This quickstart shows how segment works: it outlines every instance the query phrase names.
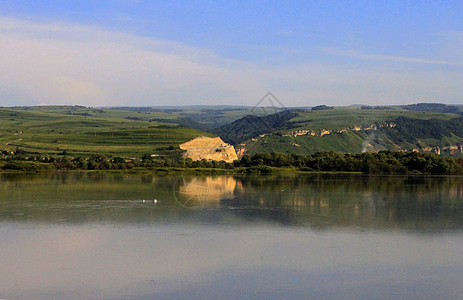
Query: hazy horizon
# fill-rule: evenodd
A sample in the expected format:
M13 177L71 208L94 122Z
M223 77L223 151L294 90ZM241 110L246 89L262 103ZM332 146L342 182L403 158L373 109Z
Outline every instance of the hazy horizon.
M70 107L103 108L103 109L120 108L166 108L164 109L173 108L199 108L204 107L227 108L249 108L258 107L265 108L298 109L310 108L321 105L326 105L322 103L321 104L304 106L290 106L254 105L250 105L216 104L196 104L174 105L110 105L96 106L90 105L68 104L43 104L21 105L0 105L0 107L4 108L25 107L51 107L55 106ZM358 103L342 105L329 105L329 107L360 107L364 106L379 107L399 107L405 105L430 104L440 104L448 106L463 106L463 103L453 103L431 102L415 102L417 103L395 104L376 104L372 105L368 104L362 104Z
M251 108L255 107L266 108L296 109L299 109L311 108L319 105L303 106L298 106L258 105L260 106L252 105L238 105L216 104L218 105L210 104L199 104L177 105L124 105L112 106L110 105L100 106L82 105L68 104L41 104L37 105L20 105L0 106L1 107L9 108L20 107L47 107L60 106L96 108L108 109L115 108L159 108L163 109L176 108L204 108L202 107L210 108ZM357 104L337 105L332 105L329 107L359 107L363 106L380 107L397 107L405 105L428 104L438 104L450 106L463 106L463 104L452 104L433 102L420 102L418 103L396 104L382 104L372 105L356 103Z

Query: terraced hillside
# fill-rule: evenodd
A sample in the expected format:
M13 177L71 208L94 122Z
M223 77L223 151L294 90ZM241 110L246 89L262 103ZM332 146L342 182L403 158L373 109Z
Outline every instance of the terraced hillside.
M178 145L199 136L214 136L211 134L194 129L178 126L182 119L178 116L159 112L144 113L125 111L118 111L70 106L45 106L38 107L0 108L0 150L4 155L13 152L47 155L58 155L67 154L73 156L86 156L94 154L128 157L141 157L146 154L159 155L180 151Z

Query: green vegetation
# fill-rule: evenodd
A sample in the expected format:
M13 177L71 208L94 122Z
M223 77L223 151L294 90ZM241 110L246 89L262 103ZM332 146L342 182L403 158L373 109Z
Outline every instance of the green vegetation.
M304 155L304 154L331 151L343 153L358 153L362 152L362 146L364 141L369 138L367 133L352 131L341 134L332 134L321 137L308 135L302 136L290 137L279 134L271 134L260 137L255 141L248 141L246 144L246 152L251 155L256 153L267 152L280 152L288 154L294 153Z
M185 122L180 125L184 126L204 130L211 130L226 125L246 116L263 116L280 112L286 110L281 107L262 107L220 106L199 106L171 107L115 107L110 110L116 110L129 111L143 113L165 113L177 118L185 119ZM188 125L186 120L188 120L190 125Z
M249 115L242 118L227 125L222 126L211 131L221 136L224 141L235 145L252 138L260 135L287 128L290 128L288 121L299 115L294 111L287 110L282 112L261 117L254 115Z
M400 107L407 110L416 111L438 112L445 113L453 113L463 115L463 106L448 105L437 103L417 103L419 104L415 104L400 106Z
M210 127L214 122L218 123L254 111L250 108L226 107L193 107L181 109L169 108L121 108L105 109L76 106L48 106L0 108L0 171L34 172L52 170L145 170L161 172L185 170L197 172L216 172L220 170L237 173L272 173L283 167L290 171L389 173L461 174L461 160L446 158L450 156L463 157L463 119L460 106L421 105L394 107L329 107L321 106L314 110L295 109L264 115L249 114L227 125L220 126L209 133L182 125L194 127ZM199 136L214 136L214 133L239 147L244 143L246 157L233 163L184 160L178 145ZM411 149L426 152L434 151L445 156L410 152ZM196 121L185 115L196 115ZM420 162L410 164L410 160Z
M134 158L139 158L146 154L179 156L178 144L200 135L208 136L219 135L223 140L241 148L240 144L245 143L246 153L250 155L261 152L277 152L303 154L331 151L346 153L357 153L362 151L403 150L433 151L446 156L462 157L463 135L462 107L439 104L417 104L404 106L352 107L329 107L321 105L311 109L269 109L245 107L215 106L167 107L128 107L105 109L76 106L47 106L4 108L0 109L0 150L11 152L24 151L30 154L88 156L93 154ZM212 133L204 133L204 128Z
M288 155L280 153L261 153L250 156L245 156L235 165L243 167L293 167L302 171L345 172L358 172L370 174L406 174L410 173L423 174L463 174L463 159L446 158L435 154L427 153L382 151L377 153L345 154L345 155L334 152L322 152L307 156L294 154Z
M332 106L320 105L318 106L312 107L311 111L312 109L312 111L323 110L327 110L335 108Z
M276 153L260 153L250 156L246 155L232 163L227 163L223 161L208 161L204 159L200 161L185 160L180 158L176 159L146 156L140 160L125 160L119 157L111 158L103 156L80 157L72 158L68 156L41 159L37 157L29 157L29 161L21 161L17 158L4 161L0 164L0 170L14 170L26 172L32 172L50 170L54 169L59 170L147 170L158 172L170 172L190 170L205 173L217 172L213 170L229 170L226 172L243 173L254 173L267 174L281 171L292 172L298 171L319 172L357 172L371 174L437 174L441 175L458 174L463 174L463 158L448 158L430 153L382 151L377 153L343 154L332 152L321 152L311 155L304 155Z
M16 171L27 172L37 172L50 171L54 169L53 165L41 162L31 161L23 161L14 160L10 161L4 161L1 165L1 169L6 170Z
M329 109L318 109L310 111L298 110L289 110L276 114L263 117L248 116L213 131L227 141L235 145L245 144L246 153L251 154L274 151L286 153L311 154L322 151L336 151L344 153L366 151L375 152L383 150L406 150L433 151L448 156L463 156L462 148L463 142L463 119L454 108L449 108L451 112L415 111L406 110L399 107L383 107L376 109L369 109L353 107L337 107Z
M117 156L127 158L140 158L144 155L178 155L179 151L178 145L198 136L214 136L211 134L194 129L179 126L173 122L179 118L163 113L145 113L127 112L78 107L50 107L0 108L0 147L3 157L13 154L26 156L55 157L66 155L74 157L80 156L87 157L93 155ZM164 120L169 118L173 123L159 122L160 117Z
M439 139L445 136L451 136L452 134L456 136L463 136L463 117L451 119L452 120L434 119L425 120L421 119L415 119L404 117L398 117L395 121L397 125L397 136L396 140L400 141L399 137L401 137L407 141L414 141L418 137L425 139L428 138Z

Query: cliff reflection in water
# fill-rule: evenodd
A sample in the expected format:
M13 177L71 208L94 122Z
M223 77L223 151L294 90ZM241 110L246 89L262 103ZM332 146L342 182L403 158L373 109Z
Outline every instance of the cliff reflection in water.
M184 200L190 201L192 205L199 205L203 204L212 205L220 204L220 200L231 198L234 196L236 190L241 190L242 188L241 182L236 180L233 176L224 176L214 177L208 176L206 177L198 177L182 178L183 184L179 185L178 198L182 198L181 200L186 201Z
M248 224L266 222L281 226L302 226L320 229L336 228L343 229L426 230L461 230L463 223L463 182L461 177L364 176L358 175L305 175L289 177L280 176L264 177L246 176L242 177L224 176L168 176L80 173L67 173L44 176L0 176L0 221L19 221L36 222L119 223L124 222L146 224L180 223L223 224L241 226L244 221ZM158 204L149 201L157 198Z

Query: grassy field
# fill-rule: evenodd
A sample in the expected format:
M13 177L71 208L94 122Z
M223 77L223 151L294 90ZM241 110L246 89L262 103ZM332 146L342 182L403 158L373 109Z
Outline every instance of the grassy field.
M144 154L165 154L174 149L178 149L179 144L199 136L212 136L211 134L169 123L164 123L154 120L171 118L174 122L177 117L164 113L140 113L77 107L32 107L28 108L0 108L0 150L11 152L19 149L29 152L44 155L56 155L65 153L74 156L87 156L93 154L99 154L126 157L140 157Z
M122 110L97 108L78 106L26 106L24 107L15 107L11 109L27 112L34 112L51 113L65 115L69 115L89 117L94 117L108 119L119 119L138 120L149 121L166 120L177 121L180 117L177 115L165 112L146 112L139 110L135 110L131 111L127 110Z

